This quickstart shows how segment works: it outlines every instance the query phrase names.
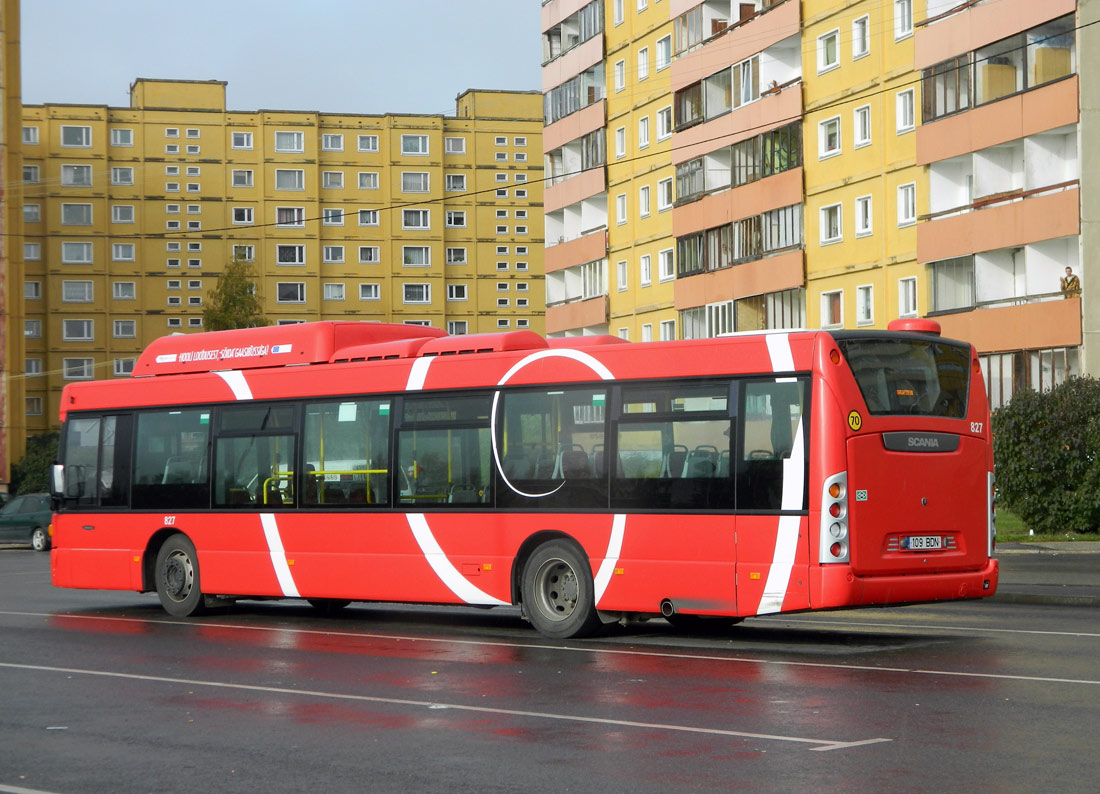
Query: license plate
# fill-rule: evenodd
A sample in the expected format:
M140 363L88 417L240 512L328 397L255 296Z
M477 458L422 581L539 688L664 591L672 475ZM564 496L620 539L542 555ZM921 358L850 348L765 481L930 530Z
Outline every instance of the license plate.
M909 536L903 539L902 548L910 550L921 550L942 549L943 545L941 536Z

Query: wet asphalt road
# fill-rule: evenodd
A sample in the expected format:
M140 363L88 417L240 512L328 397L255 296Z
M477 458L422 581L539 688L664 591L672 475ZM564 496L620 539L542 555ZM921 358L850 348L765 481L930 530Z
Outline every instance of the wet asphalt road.
M1094 608L992 601L754 619L711 635L677 633L660 620L618 628L599 640L558 643L541 638L510 611L361 605L336 618L320 618L299 603L242 602L230 610L193 620L172 620L150 595L56 590L49 585L48 555L0 547L0 792L28 790L65 794L140 792L705 792L884 791L1093 792L1100 765L1094 746L1100 722L1100 614Z

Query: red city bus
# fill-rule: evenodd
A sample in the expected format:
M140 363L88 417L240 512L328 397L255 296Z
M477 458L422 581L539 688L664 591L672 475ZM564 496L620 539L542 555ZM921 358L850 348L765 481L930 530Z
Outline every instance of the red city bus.
M537 631L556 638L589 635L608 622L662 615L675 624L791 611L985 597L996 592L989 413L977 357L972 346L913 331L781 331L636 345L606 336L545 339L529 331L452 337L427 327L355 322L318 323L163 337L141 354L131 379L69 384L62 393L60 462L54 472L53 583L63 587L155 591L169 614L185 617L240 598L303 598L325 611L358 601L519 606ZM939 330L935 323L914 320L920 330Z

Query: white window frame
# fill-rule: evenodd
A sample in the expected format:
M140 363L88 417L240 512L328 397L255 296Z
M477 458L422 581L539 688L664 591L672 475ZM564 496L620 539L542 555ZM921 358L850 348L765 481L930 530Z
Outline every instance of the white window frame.
M838 27L817 37L817 73L822 74L838 68L840 64L840 32ZM827 42L832 39L833 57L829 61L829 46Z
M467 174L458 174L450 173L445 175L445 190L448 192L465 192L467 189Z
M62 319L62 337L63 341L94 341L94 321L90 319Z
M636 78L639 82L648 78L649 74L649 51L648 47L641 47L637 53L637 69Z
M62 280L62 303L94 303L94 283L90 280ZM79 322L86 322L82 320Z
M416 171L401 171L401 193L426 193L430 192L430 172Z
M899 317L917 317L919 313L918 301L919 302L917 289L918 285L917 278L913 276L898 279L898 307Z
M380 214L378 209L360 209L357 213L359 226L376 227L380 225Z
M402 303L406 305L427 305L431 304L431 284L420 282L409 282L402 284ZM419 299L410 296L410 288L417 288L422 289L423 297Z
M277 153L304 153L305 149L304 142L304 131L280 130L274 131L274 151Z
M895 41L911 36L913 33L913 9L912 0L895 0L893 4Z
M112 243L112 261L133 262L136 258L136 245L133 243Z
M328 263L345 263L345 247L342 245L324 245L322 248L323 262Z
M638 150L648 148L650 142L649 135L649 116L645 115L638 118Z
M868 326L874 324L874 292L872 284L856 285L856 326Z
M896 94L895 103L896 134L900 135L913 131L915 127L915 89L911 87Z
M445 226L449 228L465 228L467 215L465 210L447 210L445 213Z
M231 131L231 148L241 150L251 150L254 148L253 139L253 132L247 131ZM240 143L238 143L238 136L240 136Z
M843 327L844 307L844 290L832 290L821 293L820 299L821 313L821 328L838 328ZM828 321L825 315L827 306L831 305L830 297L834 295L839 295L839 317Z
M621 292L627 290L629 286L628 267L628 260L619 260L616 264L616 278L617 290Z
M870 55L870 26L869 15L863 15L852 20L852 61L857 60ZM863 49L856 49L860 45Z
M430 210L426 209L402 209L402 229L423 231L431 229ZM410 218L412 222L410 225Z
M90 357L67 357L62 359L63 379L68 380L90 380L94 378L94 359Z
M254 171L250 169L233 169L231 172L231 184L233 188L250 188L254 187Z
M378 264L381 262L380 251L380 246L368 246L362 245L358 247L358 264Z
M825 159L836 156L842 153L842 130L841 117L838 115L820 121L818 125L819 160ZM827 144L829 136L828 127L835 124L836 128L836 147L831 149L827 148Z
M344 226L345 211L341 208L330 208L322 208L322 223L326 226Z
M843 205L839 203L835 203L823 206L819 209L819 238L821 246L828 245L837 243L843 241ZM836 220L836 236L826 236L830 225L828 216L835 211Z
M447 287L446 301L451 302L463 302L468 301L468 288L467 284L463 284L449 283Z
M402 266L409 267L431 267L431 246L425 245L402 245ZM423 260L416 262L410 262L409 257L411 252L415 252L418 258Z
M856 238L869 236L873 234L873 197L871 194L855 197L854 216L855 234Z
M380 301L381 297L380 284L378 283L368 282L359 284L359 301Z
M627 198L626 194L618 194L616 197L616 225L624 225L627 221L627 214L628 210L627 203Z
M658 39L655 46L655 65L656 71L660 71L666 68L671 64L672 52L672 38L671 34Z
M857 107L853 110L853 148L861 148L870 145L872 140L871 106L868 104Z
M897 205L898 227L901 228L911 226L917 222L916 211L916 182L910 182L898 186L897 191Z
M340 152L344 151L344 138L343 134L337 133L322 133L321 140L321 145L322 151L333 151Z
M444 154L449 155L466 155L466 141L465 137L453 136L444 138Z
M402 156L410 156L417 157L430 155L430 145L429 136L416 134L402 134L400 143ZM411 145L415 140L416 146ZM423 144L422 150L420 144Z
M305 245L301 244L288 244L276 244L276 257L275 264L279 266L290 266L295 267L306 265L306 256ZM294 250L295 256L293 260L283 260L281 254L282 249Z
M652 260L650 254L644 254L639 257L639 286L644 287L650 286L652 282Z
M357 137L357 150L360 152L366 152L377 153L379 150L379 136L375 134L359 134Z
M346 292L344 283L340 282L328 282L322 284L323 290L322 301L346 301L345 296Z
M469 263L468 252L467 248L462 246L450 246L445 248L445 263L448 265L465 265Z
M644 185L639 187L638 198L638 214L639 218L649 217L651 209L650 196L651 189L649 185Z
M275 190L284 191L305 191L305 178L304 169L281 169L277 168L274 173L275 177ZM295 186L287 187L285 184L285 180L288 175L293 177L292 181ZM280 185L281 177L284 184Z
M78 125L61 125L59 134L60 144L62 148L91 148L92 144L92 129L90 126ZM81 142L71 143L65 143L66 130L78 130L83 132L79 136Z
M130 186L134 185L134 167L115 166L111 168L111 185L120 186Z
M339 190L344 188L344 172L340 171L322 171L322 189L333 190Z
M285 304L301 305L306 303L306 286L305 282L276 282L276 289L275 291L276 303ZM285 299L280 296L280 289L284 287L291 287L295 287L297 292L297 297L290 299Z
M357 177L358 190L378 190L380 182L378 172L372 171L369 172L359 171Z
M232 219L232 223L236 225L250 225L254 224L254 207L231 207Z
M117 319L113 321L113 338L122 338L120 339L136 338L136 319Z
M615 63L613 68L614 80L614 90L616 93L624 91L626 86L625 73L625 60L620 60Z
M656 111L657 125L657 141L662 141L667 139L673 135L674 122L673 111L671 105Z

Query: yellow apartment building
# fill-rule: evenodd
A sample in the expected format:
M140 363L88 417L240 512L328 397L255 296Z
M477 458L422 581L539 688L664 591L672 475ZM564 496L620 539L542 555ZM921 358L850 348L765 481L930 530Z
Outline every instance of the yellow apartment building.
M23 363L23 303L22 294L23 272L21 236L22 216L21 182L22 158L20 55L20 10L18 0L1 0L0 5L0 112L3 120L0 126L0 297L0 334L4 335L0 348L0 491L7 491L11 465L24 454L26 432Z
M609 254L609 332L632 342L676 339L677 318L674 290L675 286L673 216L675 171L670 152L673 130L671 77L673 21L659 2L610 2L606 26L608 232Z
M828 0L802 0L803 25L805 180L807 320L809 327L836 328L885 327L893 318L923 316L929 309L927 280L917 260L917 222L928 206L926 169L917 166L916 137L921 101L920 73L914 69L914 11L923 15L924 0L860 0L843 4Z
M24 152L22 204L27 388L26 419L32 433L55 427L60 390L69 380L128 376L140 350L159 335L202 331L204 306L225 264L235 257L253 262L266 315L274 323L351 319L428 324L457 334L522 329L544 331L541 97L537 92L467 91L456 98L456 115L344 114L273 110L227 111L224 81L135 80L129 108L55 104L22 108Z

